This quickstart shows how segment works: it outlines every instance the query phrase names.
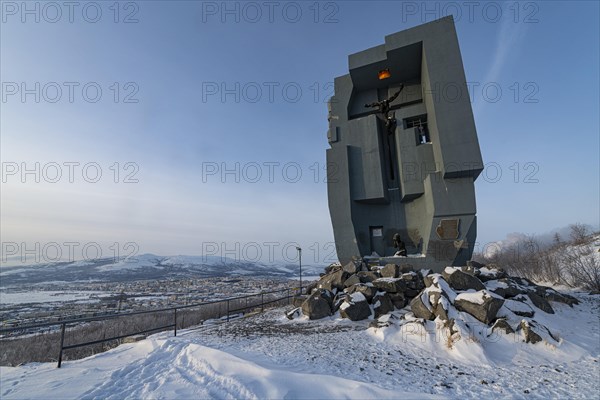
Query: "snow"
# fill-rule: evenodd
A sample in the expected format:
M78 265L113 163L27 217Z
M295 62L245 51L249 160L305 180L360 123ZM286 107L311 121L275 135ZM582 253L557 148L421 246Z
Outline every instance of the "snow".
M457 269L459 268L453 267L447 267L444 269L444 273L449 275L459 270Z
M492 269L485 267L481 267L479 270L482 276L488 276L492 277L497 275L498 271L497 269Z
M487 292L483 290L479 290L481 291L471 291L463 292L457 295L455 299L455 301L462 300L475 304L484 304Z
M484 283L487 289L492 290L498 289L499 288L506 289L510 286L505 282L503 282L496 280L492 280Z
M356 292L350 295L351 301L353 303L367 301L366 298L363 293L359 292Z
M414 318L408 310L397 311L380 319L391 322L389 327L369 328L369 320L352 322L335 315L315 322L303 317L290 321L285 317L283 308L226 323L207 324L178 332L177 338L170 332L163 332L136 343L122 345L107 352L80 360L64 362L60 370L55 363L34 363L20 366L0 368L0 395L2 399L27 398L104 398L109 399L138 398L270 398L519 398L536 399L559 398L597 398L600 391L600 297L578 293L581 304L572 307L552 301L556 314L536 313L535 320L560 336L559 343L540 342L534 345L524 343L522 333L507 334L490 329L474 320L456 320L458 332L450 338L440 321L425 321ZM404 324L396 324L404 316Z
M524 313L530 313L534 312L534 308L531 307L531 306L524 302L510 299L506 299L503 304L503 307L507 307L510 311Z
M88 301L92 302L99 301L98 296L105 295L110 295L110 293L101 291L83 291L79 292L63 291L30 291L26 292L0 292L0 306L7 305L34 303L77 301Z
M393 256L388 256L384 257L387 259L392 258L404 259L409 258L422 258L426 257L426 255L421 253L416 253L418 254L408 254L405 256L398 255L394 254ZM369 256L364 256L363 258L368 260L373 259L378 259L383 257L379 256L376 252L374 252Z
M430 297L429 293L432 291L427 288L420 294L420 297L421 301L426 308L431 312L433 312L433 308L430 302Z
M392 283L397 282L402 280L401 278L383 277L375 279L379 282L381 282Z
M432 279L433 285L428 288L432 291L444 292L448 297L453 304L457 295L455 291L451 288L447 282L442 276L441 274L432 274Z
M385 389L373 384L329 375L290 371L267 362L256 362L239 357L234 354L195 343L195 336L169 338L163 333L140 342L121 346L108 352L82 360L65 363L61 369L57 369L54 364L35 364L17 368L2 367L2 399L25 398L46 398L121 399L125 398L252 399L339 399L362 398L395 399L399 397L421 399L440 398L432 395Z

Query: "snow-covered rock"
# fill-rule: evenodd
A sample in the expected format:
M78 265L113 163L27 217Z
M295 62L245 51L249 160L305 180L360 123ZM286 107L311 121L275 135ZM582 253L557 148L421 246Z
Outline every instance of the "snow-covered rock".
M468 313L484 324L490 324L495 320L497 313L503 305L504 301L501 297L485 290L481 290L476 292L466 292L458 294L454 301L454 305L457 309Z
M311 319L318 319L326 317L331 315L332 311L333 294L329 291L324 289L316 289L308 298L302 305L302 310L303 314L307 316Z
M347 318L353 321L359 321L371 317L371 310L368 303L366 298L361 292L356 292L348 296L341 305L339 310L342 317Z
M375 317L375 318L379 318L380 316L385 315L393 311L395 307L388 293L382 292L377 292L372 301Z
M458 290L467 290L472 289L477 291L485 289L485 287L481 281L473 275L464 272L457 268L448 267L443 271L443 275L445 279L453 289Z

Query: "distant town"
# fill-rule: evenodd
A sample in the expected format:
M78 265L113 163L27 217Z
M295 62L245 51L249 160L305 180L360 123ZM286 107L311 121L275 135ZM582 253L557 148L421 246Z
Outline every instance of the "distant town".
M292 280L280 278L224 277L213 277L215 278L183 279L171 278L158 280L154 279L122 282L61 282L6 288L0 289L0 326L7 327L51 321L149 309L156 309L193 304L256 293L287 288L298 284Z

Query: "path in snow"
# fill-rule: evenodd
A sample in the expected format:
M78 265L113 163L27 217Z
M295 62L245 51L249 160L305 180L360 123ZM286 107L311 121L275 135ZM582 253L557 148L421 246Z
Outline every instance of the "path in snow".
M440 396L454 398L478 398L486 396L520 398L597 398L600 394L600 328L598 296L581 296L582 303L573 309L554 303L556 315L543 317L554 323L564 341L556 349L544 344L511 343L508 335L496 343L465 343L452 349L428 336L416 335L400 340L395 328L381 330L367 329L369 321L353 322L333 317L318 321L299 320L289 321L283 315L283 309L271 310L263 314L218 325L207 325L179 332L178 338L164 332L137 343L123 345L110 351L81 360L65 362L60 370L50 363L0 368L0 395L1 399L24 398L104 398L109 399L142 398L428 398Z

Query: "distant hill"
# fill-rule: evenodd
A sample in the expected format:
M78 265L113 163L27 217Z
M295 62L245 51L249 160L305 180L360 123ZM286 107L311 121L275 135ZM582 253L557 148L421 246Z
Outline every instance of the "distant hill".
M116 282L152 279L170 279L245 276L280 278L293 278L299 275L299 264L281 263L265 263L241 261L224 257L206 256L159 256L152 254L144 254L130 258L123 258L116 260L112 258L105 258L88 261L60 262L22 266L3 267L0 273L0 286L5 287L26 285L51 282L75 282L79 281ZM323 271L323 265L303 265L303 276L317 275Z

